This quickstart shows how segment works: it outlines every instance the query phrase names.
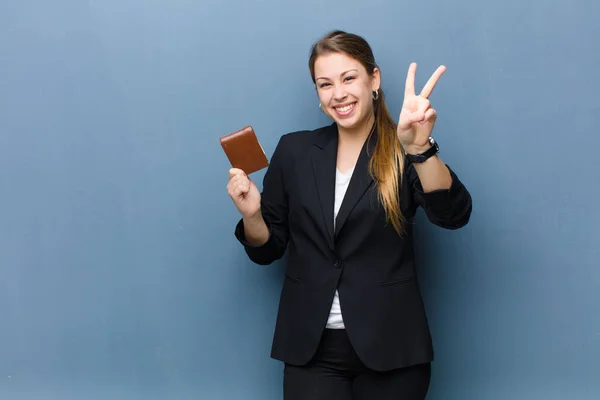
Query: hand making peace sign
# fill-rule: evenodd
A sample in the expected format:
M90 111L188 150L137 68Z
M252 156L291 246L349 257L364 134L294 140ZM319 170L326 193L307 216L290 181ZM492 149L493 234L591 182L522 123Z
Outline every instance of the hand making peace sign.
M409 68L406 80L404 101L400 114L397 130L398 138L408 154L417 154L427 150L430 146L428 140L437 116L436 111L431 106L429 97L439 79L446 69L443 65L436 70L427 82L419 95L416 95L414 85L417 64L413 62Z

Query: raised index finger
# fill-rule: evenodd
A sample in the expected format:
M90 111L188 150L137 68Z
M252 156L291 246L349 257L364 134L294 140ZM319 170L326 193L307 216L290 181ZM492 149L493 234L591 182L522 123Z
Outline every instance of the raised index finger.
M442 75L445 72L446 68L443 64L441 66L437 68L424 87L420 94L421 97L428 98L431 94L433 90L439 79Z
M412 62L409 67L406 79L405 88L405 97L414 96L415 94L414 86L416 71L417 64L414 62Z

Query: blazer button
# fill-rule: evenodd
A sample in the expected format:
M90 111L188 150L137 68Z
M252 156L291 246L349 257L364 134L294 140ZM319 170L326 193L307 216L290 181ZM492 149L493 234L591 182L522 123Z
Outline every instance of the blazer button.
M336 260L334 264L334 266L337 270L338 269L342 267L342 262L340 260Z

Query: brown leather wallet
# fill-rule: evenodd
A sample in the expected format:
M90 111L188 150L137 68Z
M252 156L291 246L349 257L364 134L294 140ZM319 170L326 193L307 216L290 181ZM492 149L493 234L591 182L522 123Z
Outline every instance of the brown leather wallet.
M232 167L242 169L246 174L250 174L264 168L268 167L269 163L264 151L258 140L252 126L246 126L245 128L220 138L220 142L222 147L232 166Z

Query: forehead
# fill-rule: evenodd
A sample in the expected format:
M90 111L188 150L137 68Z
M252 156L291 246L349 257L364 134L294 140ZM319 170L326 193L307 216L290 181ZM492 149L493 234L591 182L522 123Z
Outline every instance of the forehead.
M323 77L332 79L349 70L356 69L360 71L364 71L364 68L360 62L342 53L330 53L319 56L315 61L315 65L314 66L316 78Z

